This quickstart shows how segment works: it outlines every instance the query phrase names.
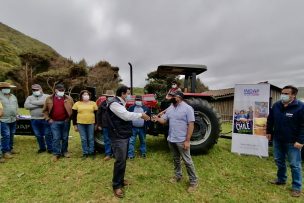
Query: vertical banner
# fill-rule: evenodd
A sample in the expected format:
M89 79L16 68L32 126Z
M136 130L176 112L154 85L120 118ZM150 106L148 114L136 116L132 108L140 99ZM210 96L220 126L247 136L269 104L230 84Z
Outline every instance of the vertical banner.
M255 155L259 156L268 157L268 141L266 137L266 129L267 117L269 113L270 84L258 84L246 85L241 84L235 86L234 103L234 108L232 136L232 142L231 151L237 153L242 154Z

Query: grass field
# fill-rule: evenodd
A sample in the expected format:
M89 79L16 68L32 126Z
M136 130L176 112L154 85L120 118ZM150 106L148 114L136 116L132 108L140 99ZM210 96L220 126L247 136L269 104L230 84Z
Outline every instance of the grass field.
M37 154L37 145L34 137L15 136L15 147L20 153L6 163L0 165L0 202L304 202L303 197L296 199L289 196L290 177L287 186L273 186L266 182L275 177L276 169L272 157L263 159L252 156L239 156L230 152L231 140L221 139L208 154L204 155L193 156L194 161L199 180L199 189L191 195L186 192L188 180L184 169L184 180L176 185L167 181L173 176L173 166L170 155L163 137L147 137L148 154L146 159L137 158L127 162L126 178L133 184L125 188L125 198L121 200L113 197L111 183L114 159L107 162L103 161L104 154L98 154L95 159L81 160L82 155L79 135L72 130L69 147L72 157L69 159L60 159L57 163L52 163L50 154ZM224 126L224 132L231 128Z

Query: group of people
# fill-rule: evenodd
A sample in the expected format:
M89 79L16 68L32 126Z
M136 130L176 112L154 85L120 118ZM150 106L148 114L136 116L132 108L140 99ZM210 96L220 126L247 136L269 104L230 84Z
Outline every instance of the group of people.
M40 84L33 84L32 89L32 94L26 99L24 107L30 111L31 117L31 124L39 146L38 153L47 152L53 154L52 160L57 162L60 157L69 158L68 147L68 140L71 120L73 120L74 130L79 132L81 139L83 158L94 157L94 130L103 130L105 149L105 161L115 157L112 182L113 192L116 197L122 198L124 194L123 187L131 183L125 179L126 163L127 159L135 159L135 141L138 134L140 142L140 156L146 158L147 151L145 142L146 130L150 122L169 123L168 144L173 155L174 175L170 182L175 183L182 181L182 174L181 159L185 164L189 178L188 192L194 192L198 185L198 179L190 153L190 141L194 128L195 117L193 108L183 101L184 93L174 85L165 98L172 104L158 115L151 116L149 109L143 105L142 96L136 96L134 105L127 110L125 106L127 99L130 95L130 88L121 85L114 96L114 92L105 94L106 100L98 106L91 99L91 93L86 90L81 91L79 100L75 104L72 98L65 94L65 88L63 84L56 84L52 95L44 94ZM281 94L281 100L274 104L267 119L267 139L273 139L275 161L278 168L276 179L270 182L276 185L285 185L287 178L286 157L290 163L292 178L292 188L291 195L298 198L301 194L302 186L301 152L304 142L304 104L296 99L298 89L290 85L283 88ZM11 158L18 153L14 148L14 136L16 129L16 120L18 116L18 100L11 92L11 88L16 87L6 82L0 82L0 125L1 131L0 164Z
M37 139L39 149L36 153L41 153L46 152L52 154L52 160L56 163L61 157L67 158L71 157L68 151L69 134L71 119L75 130L79 132L81 140L83 158L94 157L94 130L102 130L104 139L105 149L105 161L115 157L112 183L113 191L115 196L120 198L124 196L123 187L130 184L125 178L126 164L126 159L135 159L135 147L137 135L140 141L140 157L146 158L147 149L146 146L146 131L151 121L156 122L165 123L169 122L169 131L168 142L173 154L175 172L175 176L169 181L173 182L178 182L182 179L181 162L181 158L184 160L189 177L190 183L188 190L190 192L194 191L197 187L197 178L190 152L190 140L194 126L194 109L183 101L183 94L178 88L174 87L168 93L167 98L172 104L164 113L151 117L150 109L144 105L141 96L136 96L134 105L126 109L125 105L128 98L130 98L130 90L127 86L122 86L118 88L114 96L114 92L105 94L106 100L98 106L91 99L91 93L86 90L81 91L79 95L79 100L75 104L71 97L65 94L65 88L63 84L55 84L53 95L44 94L42 87L38 84L31 85L32 94L25 99L24 107L30 111L32 128ZM13 147L14 136L16 129L16 122L18 115L18 103L17 99L11 92L11 88L16 87L3 81L0 85L0 110L1 132L1 164L9 159L13 158L13 154L17 153Z

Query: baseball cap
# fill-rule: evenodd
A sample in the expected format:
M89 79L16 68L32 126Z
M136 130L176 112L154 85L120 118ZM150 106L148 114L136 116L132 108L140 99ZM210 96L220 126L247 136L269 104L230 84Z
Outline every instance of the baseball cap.
M169 95L174 96L178 96L182 98L184 98L184 96L183 92L179 91L173 91L175 92L170 92Z

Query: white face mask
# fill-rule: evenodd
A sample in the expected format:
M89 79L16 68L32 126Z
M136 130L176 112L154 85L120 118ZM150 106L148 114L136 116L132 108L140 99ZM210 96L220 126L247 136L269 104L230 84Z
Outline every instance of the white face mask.
M176 88L177 86L178 85L174 84L173 83L172 88Z
M90 98L89 95L83 95L82 98L84 101L89 101Z
M287 103L291 100L290 99L289 95L283 94L282 93L280 97L283 103Z
M138 106L142 106L142 101L135 101L135 104Z
M39 90L37 91L33 91L33 95L35 96L39 96L41 94Z
M3 94L9 94L10 93L10 89L8 88L3 89L1 90Z
M58 91L56 94L57 96L62 97L64 96L64 91Z

